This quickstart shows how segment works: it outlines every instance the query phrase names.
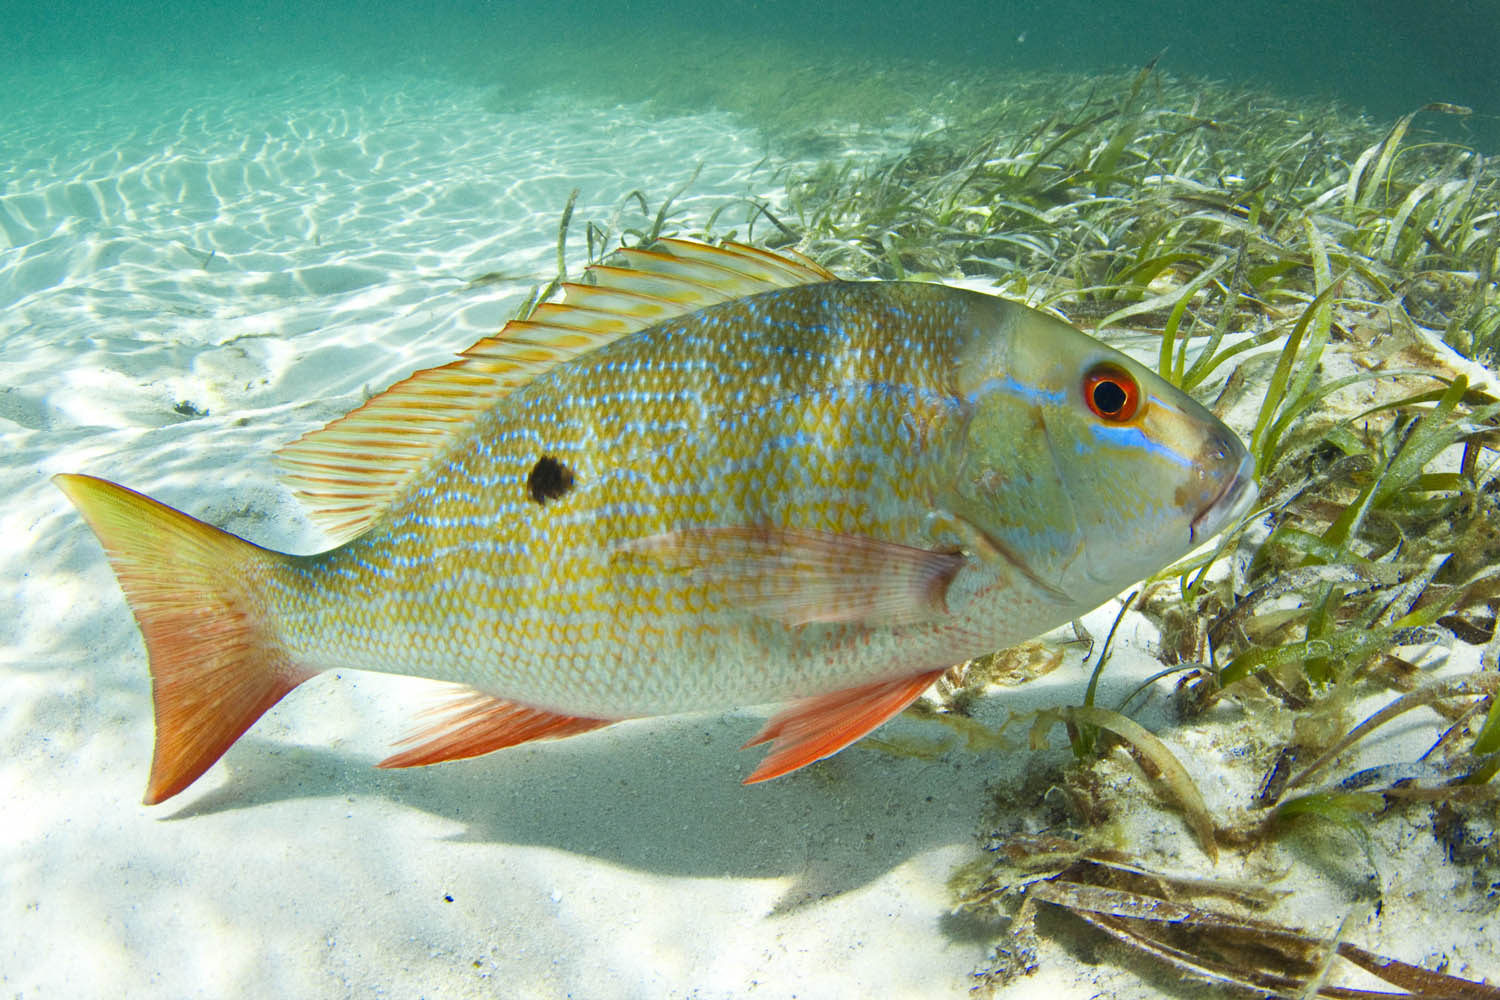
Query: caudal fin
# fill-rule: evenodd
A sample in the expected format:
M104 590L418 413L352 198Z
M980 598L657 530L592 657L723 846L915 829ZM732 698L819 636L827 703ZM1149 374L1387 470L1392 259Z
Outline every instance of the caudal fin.
M314 673L290 662L269 624L253 583L260 571L287 557L255 545L112 482L88 476L63 474L52 479L77 507L100 540L144 636L150 662L157 738L145 802L154 805L177 794L200 776L271 706Z

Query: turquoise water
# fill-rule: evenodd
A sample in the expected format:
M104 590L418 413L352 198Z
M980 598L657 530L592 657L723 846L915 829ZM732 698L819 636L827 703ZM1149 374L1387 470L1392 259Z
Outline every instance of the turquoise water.
M855 747L802 779L742 790L751 715L658 720L419 773L374 770L432 694L376 674L324 676L275 707L193 790L161 808L138 805L152 751L151 689L139 635L94 539L46 477L81 470L118 479L272 548L312 552L325 542L274 475L272 451L360 404L368 394L493 332L555 268L558 214L576 188L569 265L581 262L586 224L647 228L664 195L686 184L671 220L689 232L724 206L717 231L745 225L750 201L786 204L788 177L824 157L902 152L927 84L984 94L999 73L1130 73L1158 55L1164 73L1239 81L1285 97L1329 100L1380 125L1432 100L1473 106L1471 117L1423 115L1417 132L1500 150L1499 23L1491 4L1262 3L1215 10L1182 3L760 3L503 4L207 3L0 4L0 558L0 996L580 996L601 997L964 996L990 942L984 930L951 925L944 879L970 853L999 781L1014 789L1043 772L1041 754L952 752L935 760ZM814 91L824 79L865 81L890 107L799 107L785 126L786 78ZM1081 671L1073 651L1067 666L1027 690L1038 706L1077 700ZM1119 979L1050 990L1051 996L1131 995ZM1475 921L1458 954L1493 956L1493 934ZM818 118L862 124L828 130L823 147L779 135L816 128ZM1120 672L1115 702L1160 665L1143 653L1134 674ZM891 732L924 746L933 730L898 721ZM1108 607L1088 624L1102 636L1114 617Z
M939 3L867 2L800 3L776 0L720 5L637 3L599 5L576 1L541 5L459 2L400 5L261 3L6 4L0 7L0 63L43 75L59 62L81 57L99 58L115 73L166 65L224 66L225 61L323 63L374 74L394 64L420 65L435 73L510 79L510 71L524 62L528 85L546 86L536 56L563 81L589 67L574 65L579 43L602 38L639 53L643 67L683 37L706 37L727 49L794 45L826 61L892 58L932 60L959 73L1013 68L1082 71L1138 66L1159 53L1166 72L1266 84L1288 94L1329 95L1384 120L1434 100L1473 106L1477 116L1468 124L1474 137L1493 150L1500 128L1500 13L1492 2L1405 3L1398 0L1208 4L1183 2L1095 3L1085 0ZM711 75L712 62L695 68Z

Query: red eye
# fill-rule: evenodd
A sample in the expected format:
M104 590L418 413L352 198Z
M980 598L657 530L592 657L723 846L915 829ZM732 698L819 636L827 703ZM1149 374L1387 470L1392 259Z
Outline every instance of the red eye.
M1125 371L1113 365L1104 364L1095 368L1084 378L1083 391L1085 401L1092 412L1105 421L1116 423L1128 422L1137 414L1140 401L1140 389L1135 379Z

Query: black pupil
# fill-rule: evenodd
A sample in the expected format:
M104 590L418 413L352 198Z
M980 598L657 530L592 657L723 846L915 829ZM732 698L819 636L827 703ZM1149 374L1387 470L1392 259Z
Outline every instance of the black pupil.
M1118 383L1110 380L1104 380L1097 383L1092 390L1094 404L1100 412L1107 414L1114 414L1120 412L1126 404L1127 398L1125 391Z

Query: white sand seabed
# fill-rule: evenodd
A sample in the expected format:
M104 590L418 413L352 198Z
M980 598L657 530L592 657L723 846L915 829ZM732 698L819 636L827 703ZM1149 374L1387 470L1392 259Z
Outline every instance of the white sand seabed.
M139 805L153 740L148 676L140 637L93 537L47 477L62 470L103 474L273 548L311 552L324 542L273 474L269 454L408 372L437 362L500 325L535 280L551 276L557 219L570 189L581 188L572 240L637 187L656 199L705 166L681 205L697 221L729 197L778 193L759 138L726 116L650 119L637 109L558 106L541 113L484 112L483 95L410 80L388 86L308 75L206 98L184 83L141 93L87 81L28 94L0 137L0 161L9 164L0 204L0 567L0 630L0 986L6 996L243 996L914 997L963 995L989 944L952 927L945 878L972 853L991 787L1016 789L1029 769L1055 766L1060 751L902 758L859 746L785 779L747 789L738 784L758 755L736 749L759 725L756 711L644 721L434 768L382 772L371 767L411 725L430 685L376 674L323 675L279 704L192 789L158 808ZM1463 888L1418 823L1385 827L1416 845L1410 890L1365 921L1365 941L1422 961L1434 940L1451 941L1455 973L1494 971L1493 927L1421 896ZM1254 775L1230 742L1170 732L1158 698L1140 716L1179 750L1218 814L1244 802ZM1152 995L1129 974L1053 950L1012 995ZM1143 807L1139 821L1142 857L1205 874L1241 872L1232 859L1211 867L1171 813ZM984 718L1077 700L1085 673L1073 652L1062 670L983 706ZM1109 704L1155 668L1149 628L1129 620L1107 678ZM1342 912L1355 889L1316 872L1307 878L1328 909L1300 914L1313 922ZM1404 948L1380 924L1414 916L1444 922ZM1427 740L1431 727L1397 725L1375 752ZM934 727L903 718L881 734L936 740ZM499 270L519 280L467 286L468 279ZM1101 637L1115 613L1106 607L1087 620ZM209 415L187 419L172 409L185 401Z

